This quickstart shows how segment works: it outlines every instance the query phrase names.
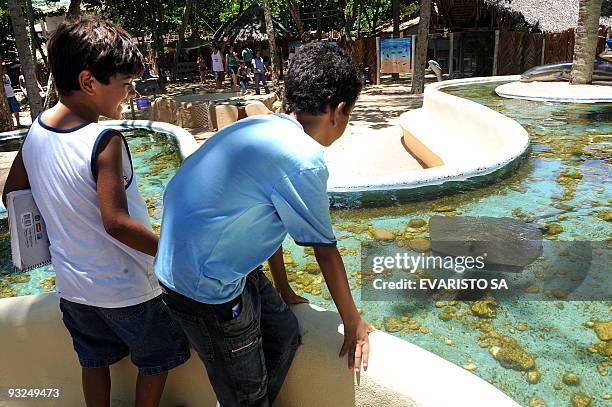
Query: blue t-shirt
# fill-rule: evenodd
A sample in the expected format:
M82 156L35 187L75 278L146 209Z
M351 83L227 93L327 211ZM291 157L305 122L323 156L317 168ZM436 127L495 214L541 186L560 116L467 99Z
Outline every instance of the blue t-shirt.
M246 275L266 260L280 247L288 232L298 245L336 245L329 213L329 202L326 190L328 175L321 146L304 132L300 123L285 114L251 116L224 128L186 160L169 183L164 196L164 208L159 246L155 264L155 272L162 284L196 301L213 304L226 302L238 296L243 290Z
M263 60L260 56L259 58L255 58L252 60L252 64L254 67L254 73L263 73L265 72L265 68Z

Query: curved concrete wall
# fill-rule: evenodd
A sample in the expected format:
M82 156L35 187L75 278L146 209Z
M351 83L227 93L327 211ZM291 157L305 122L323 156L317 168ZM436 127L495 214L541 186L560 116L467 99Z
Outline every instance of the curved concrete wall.
M303 304L294 307L303 337L303 344L299 349L279 398L275 406L298 407L378 407L382 405L398 407L443 407L452 406L491 407L518 407L517 403L488 383L459 367L410 343L379 331L370 334L371 356L369 369L357 380L347 368L345 358L339 359L338 353L343 340L341 322L338 314L312 305ZM59 400L44 402L45 406L77 407L83 405L80 380L80 369L69 335L63 325L56 295L52 293L0 299L0 385L4 387L36 387L59 388L62 394ZM189 407L214 406L215 398L202 365L194 350L190 360L170 373L161 405L165 407ZM136 368L126 358L112 366L112 406L132 406L136 374ZM32 400L10 400L0 397L0 406L15 407L32 405Z
M100 123L104 125L119 130L124 130L138 128L166 134L174 136L178 143L179 147L179 152L183 160L191 154L198 148L198 144L192 134L180 127L168 123L145 120L107 120Z
M511 80L516 80L519 76L505 76L501 77L473 78L447 81L430 84L425 88L423 107L400 115L400 124L404 132L403 143L427 169L388 173L373 177L361 177L343 185L333 185L328 189L332 192L354 192L408 189L441 184L450 181L463 181L471 178L489 174L511 163L522 155L529 146L529 138L527 132L515 121L478 103L442 92L441 89L451 86Z

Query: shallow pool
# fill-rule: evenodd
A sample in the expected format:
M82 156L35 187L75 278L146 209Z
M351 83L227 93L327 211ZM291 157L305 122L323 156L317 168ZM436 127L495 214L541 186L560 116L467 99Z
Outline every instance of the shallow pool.
M611 180L612 105L556 105L498 98L493 92L498 83L448 88L448 93L474 100L517 120L530 132L532 147L513 174L485 186L414 202L405 194L387 193L383 208L378 198L375 206L364 203L359 207L335 207L332 215L340 250L344 257L351 286L363 316L375 326L414 343L466 368L499 388L526 407L533 396L541 397L550 406L568 405L573 394L582 393L593 398L591 406L604 405L604 397L612 392L607 374L612 371L609 342L600 341L592 328L596 322L610 319L612 303L609 298L598 301L530 301L507 299L489 302L483 305L495 310L495 316L486 318L472 311L473 302L406 299L401 301L361 301L360 244L382 234L401 244L408 234L413 238L428 238L428 227L406 227L409 221L419 219L413 225L421 224L435 215L452 215L510 217L521 219L536 219L542 223L558 225L550 239L611 242ZM141 187L156 228L161 214L161 192L180 163L176 149L166 136L137 131L128 137ZM290 280L297 291L312 301L329 308L335 308L317 266L311 249L298 247L288 238L285 244L286 261ZM24 274L10 273L0 277L0 296L22 295L53 290L53 272L48 266ZM504 341L503 349L532 358L533 366L522 371L506 367L491 354L491 342ZM0 225L0 273L12 271L5 219ZM376 349L372 349L372 358L376 357Z

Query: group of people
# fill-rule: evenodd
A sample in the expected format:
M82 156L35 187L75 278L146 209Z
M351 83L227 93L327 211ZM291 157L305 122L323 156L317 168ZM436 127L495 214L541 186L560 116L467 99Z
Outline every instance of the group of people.
M269 66L261 55L260 51L253 52L248 46L239 54L233 45L229 45L228 52L224 55L218 45L213 44L210 59L210 66L216 82L216 86L218 89L222 88L226 73L231 79L232 89L240 89L245 93L249 86L249 82L253 81L256 94L260 94L260 82L266 93L270 93L267 81L272 80L272 72ZM203 53L199 53L197 62L202 83L206 82L209 70L209 66Z
M62 317L80 364L85 405L110 407L111 380L109 366L129 355L138 369L135 397L137 407L158 406L169 371L190 359L190 343L204 364L220 407L271 406L279 393L301 340L299 324L289 305L308 302L291 289L285 269L282 244L288 233L300 246L311 246L344 325L344 342L338 355L347 356L350 371L368 368L370 326L361 318L354 302L332 227L326 188L328 173L322 152L343 134L362 87L362 78L347 52L324 43L307 44L292 61L292 67L285 79L284 113L252 116L224 128L185 160L164 191L162 226L159 238L152 230L146 205L139 192L128 145L122 133L98 123L99 117L119 118L123 101L129 96L132 80L143 73L143 57L127 32L115 25L88 15L60 24L48 42L49 65L56 82L60 102L36 117L11 167L2 197L15 190L30 189L46 225ZM239 77L240 62L231 49L224 63ZM273 283L263 274L261 264L268 261ZM216 60L218 70L224 60ZM264 69L253 61L254 69Z

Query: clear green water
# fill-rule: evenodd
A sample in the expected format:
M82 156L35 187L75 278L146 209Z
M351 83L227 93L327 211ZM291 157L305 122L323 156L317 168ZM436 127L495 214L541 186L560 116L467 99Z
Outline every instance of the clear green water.
M414 202L399 199L397 194L389 193L383 206L364 204L357 208L335 208L332 215L340 250L344 257L353 291L363 316L375 326L416 344L458 365L476 365L473 373L492 383L526 407L531 396L539 396L550 406L567 406L573 394L581 392L593 397L592 406L610 404L603 397L612 392L609 379L603 372L612 373L611 359L587 321L611 320L612 301L536 301L498 300L495 318L479 318L470 311L470 302L436 303L432 300L413 300L378 302L360 300L360 243L372 239L375 229L385 229L393 233L399 243L404 238L408 221L415 219L429 220L434 214L505 217L545 217L546 222L560 225L563 231L556 236L560 240L610 241L612 237L610 222L611 198L611 180L612 105L587 106L546 104L498 98L494 93L497 83L448 89L448 93L474 100L515 119L527 129L532 140L531 150L513 173L507 177L480 188ZM134 157L142 194L148 202L153 220L157 225L161 214L161 192L178 166L176 147L166 148L166 136L135 132L128 138ZM289 277L295 290L314 302L330 309L334 308L311 251L297 246L288 238L284 246ZM500 336L515 339L516 347L530 354L541 377L537 384L528 384L526 372L505 368L489 353L490 343ZM48 266L21 275L10 273L0 277L0 296L22 295L52 290L53 272ZM12 271L5 220L0 226L0 273ZM568 372L578 374L580 385L562 384L562 375ZM427 227L410 231L413 237L428 237ZM440 318L452 310L454 316L447 321ZM372 358L376 357L376 349L372 349Z

